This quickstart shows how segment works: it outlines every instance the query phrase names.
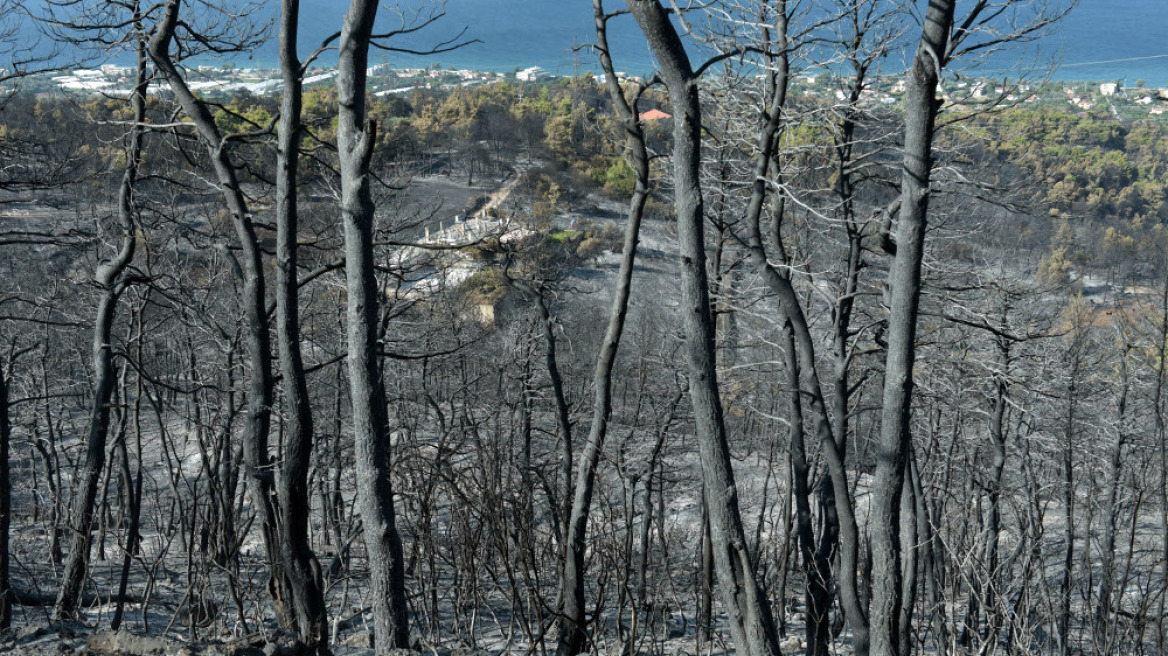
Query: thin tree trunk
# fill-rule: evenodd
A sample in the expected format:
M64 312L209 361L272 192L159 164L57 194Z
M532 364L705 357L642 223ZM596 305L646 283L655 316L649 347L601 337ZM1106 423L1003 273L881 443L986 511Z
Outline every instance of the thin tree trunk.
M1116 587L1115 569L1117 532L1117 507L1123 470L1123 454L1126 440L1128 395L1130 383L1130 376L1128 367L1129 345L1125 345L1121 353L1122 361L1120 365L1121 389L1116 410L1117 439L1111 450L1109 464L1107 493L1103 506L1103 516L1104 532L1101 547L1100 578L1096 605L1094 638L1097 653L1107 653L1111 651L1115 601L1113 595L1117 589L1122 594L1123 586Z
M607 431L612 408L612 373L623 333L644 207L648 197L649 159L643 131L636 112L637 92L631 103L626 98L615 73L607 43L607 18L601 0L594 0L593 5L599 53L611 101L626 132L629 163L635 175L634 191L630 203L622 250L622 256L606 331L598 352L593 377L594 398L592 419L587 440L578 454L571 511L565 527L565 554L560 579L560 611L557 656L574 656L585 649L585 558L587 527L596 472Z
M125 545L114 614L110 626L113 631L119 630L123 618L130 572L134 556L138 553L141 536L140 526L143 479L142 440L141 420L142 398L144 389L142 373L135 373L136 388L133 411L137 467L136 476L132 474L129 461L128 446L123 438L119 445L119 466L128 502L129 523L126 530ZM136 325L135 336L138 363L142 362L143 341L142 320L143 302L136 308L134 320ZM123 394L127 404L129 399Z
M711 310L706 265L703 200L700 180L702 116L697 86L697 77L666 9L656 0L632 0L627 4L655 55L670 96L674 126L673 148L675 204L677 215L685 345L691 399L705 485L705 499L710 519L711 541L722 600L737 651L747 656L772 656L780 653L770 605L757 581L740 514L715 365L714 325Z
M370 570L370 595L372 600L375 647L382 655L394 648L408 648L409 631L402 543L397 530L390 467L388 417L378 351L379 299L373 259L373 238L375 214L370 185L370 163L376 140L376 123L366 117L366 87L368 54L378 3L374 0L352 0L344 19L339 45L337 80L339 115L337 136L341 175L341 210L345 241L345 267L347 286L347 310L348 362L351 395L358 501Z
M96 285L101 291L93 335L93 356L95 391L89 425L89 434L85 462L79 474L79 495L75 502L69 551L53 616L60 621L76 616L81 600L81 592L87 571L91 547L91 532L98 485L105 467L106 449L115 379L112 346L112 330L117 304L126 284L123 275L133 259L136 248L136 213L134 189L141 160L146 83L144 44L138 41L138 68L135 88L131 98L135 121L126 139L126 162L119 191L118 208L122 234L119 250L113 259L105 261L98 267L95 276ZM135 6L134 21L140 24L140 16Z
M279 532L283 580L278 582L292 611L298 634L310 651L320 654L328 653L327 618L320 568L309 542L310 489L308 480L313 446L313 420L300 344L297 262L298 217L297 182L301 136L302 75L297 50L299 0L283 0L279 36L279 57L284 85L278 133L276 207L277 246L276 261L276 333L280 367L283 374L285 404L283 458L278 481L280 524Z
M538 289L522 284L523 291L531 296L538 320L542 329L545 343L545 367L552 386L556 418L561 436L561 460L560 519L566 522L571 510L573 440L569 406L566 396L557 357L557 344L554 321L542 288Z
M830 604L830 563L837 545L840 549L840 571L839 582L841 601L853 633L853 644L857 654L866 656L868 647L868 619L856 577L860 540L844 464L846 424L833 430L816 365L815 345L806 318L788 274L770 264L763 242L760 221L767 194L766 178L774 156L775 138L780 128L789 79L788 58L785 54L779 57L776 78L772 84L766 123L760 133L757 145L759 154L745 219L750 261L775 295L793 340L790 344L795 356L793 371L797 372L800 390L808 396L810 412L815 419L816 433L828 465L828 476L820 483L824 522L814 559L817 581L812 584L823 589L809 591L820 599L821 617L816 621L826 621L825 610ZM786 3L779 2L779 24L775 26L779 52L787 53ZM785 261L780 232L784 200L781 196L773 231L778 256ZM846 418L847 396L837 400L837 412ZM850 277L858 270L858 256L853 252L848 262L856 261ZM847 391L846 361L843 375L836 376ZM846 318L837 322L837 329L847 330ZM821 599L826 588L828 597ZM822 642L815 649L824 648Z
M807 457L804 433L804 423L799 379L800 375L793 332L789 321L784 324L783 331L786 363L788 372L789 398L788 417L793 494L795 502L795 526L805 578L805 633L807 641L806 656L826 656L829 651L831 636L830 632L831 578L830 564L832 552L822 549L817 550L811 511L810 467ZM821 544L833 546L838 537L838 528L835 540L825 535ZM824 522L823 530L826 534L831 528L830 522ZM823 483L830 486L830 478Z
M248 414L242 438L244 461L249 492L259 520L271 581L279 580L277 569L280 564L276 501L272 491L273 486L268 445L273 399L273 383L269 323L265 298L265 277L261 253L248 207L227 149L227 144L206 104L193 94L171 57L170 50L179 21L181 0L168 0L162 19L156 27L148 45L150 59L165 78L184 112L192 121L208 153L238 240L241 256L238 261L243 287L242 303L247 327L246 349L251 366L247 399ZM273 600L282 626L291 626L290 610L278 598ZM273 584L270 591L279 592Z
M61 563L60 540L61 534L60 523L63 514L59 456L56 444L56 431L54 426L47 380L48 374L46 359L48 351L46 348L41 363L41 392L44 398L44 417L46 437L43 441L38 436L33 443L42 458L47 482L51 496L52 504L49 521L49 557L55 573L55 566Z
M1002 526L1001 497L1006 454L1005 411L1007 400L1007 385L1005 377L1009 374L1011 363L1009 343L1004 335L995 336L999 360L997 364L1001 373L995 382L995 395L989 426L993 452L990 476L989 503L989 523L985 550L987 571L980 595L984 601L987 617L986 630L983 639L996 644L1002 616L998 606L997 591L1000 586L999 571L1001 524ZM1001 329L1005 329L1004 309Z
M1077 340L1072 346L1071 363L1067 393L1068 404L1065 422L1065 429L1062 459L1064 522L1064 544L1063 563L1064 567L1059 586L1060 596L1057 616L1057 633L1060 652L1061 656L1069 656L1071 652L1070 640L1072 588L1075 551L1075 518L1074 461L1073 452L1077 427L1077 384L1081 361Z

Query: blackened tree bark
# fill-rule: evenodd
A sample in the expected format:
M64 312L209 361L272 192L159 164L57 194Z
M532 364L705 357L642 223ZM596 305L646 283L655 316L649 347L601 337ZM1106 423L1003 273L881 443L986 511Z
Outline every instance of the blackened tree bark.
M311 549L308 530L310 510L308 481L313 442L313 420L301 350L297 273L297 242L298 228L297 175L301 140L302 68L297 51L299 0L283 0L279 36L279 55L284 88L278 128L276 195L276 332L279 363L283 376L285 406L283 458L278 481L280 531L279 535L283 580L278 582L291 609L298 634L308 648L317 653L327 653L328 624L319 565Z
M125 532L122 563L117 592L115 596L115 608L110 624L111 630L118 631L123 621L131 567L135 556L139 554L141 539L141 518L143 483L143 461L141 413L144 388L142 374L136 373L136 387L133 407L126 410L133 418L137 470L135 474L131 469L127 441L124 430L117 444L118 468L122 487L125 492L126 512L129 516ZM143 312L149 297L145 295L134 308L132 338L138 362L142 362L143 342ZM145 73L144 48L140 51L139 72ZM144 96L145 88L145 79L144 75L138 79ZM129 407L127 391L123 390L123 397Z
M566 522L571 511L573 435L569 405L558 361L557 340L555 333L555 321L547 298L549 293L546 281L532 282L512 278L504 266L504 275L512 286L518 290L524 298L532 303L536 320L542 330L545 347L545 368L552 387L556 421L561 437L561 487L559 491L559 505L555 532L557 539L562 541L559 525L560 521ZM530 436L530 430L524 430L524 436ZM526 458L529 450L525 448L524 452Z
M807 456L799 367L793 330L788 320L783 327L784 358L788 373L789 399L788 404L789 442L792 482L795 511L794 526L806 580L805 589L805 631L808 656L826 656L831 639L829 619L830 603L830 553L817 549L810 500L810 466ZM831 539L826 536L820 544L831 545ZM825 526L823 533L827 533L830 527Z
M1116 544L1119 531L1118 515L1124 471L1123 464L1129 426L1129 391L1131 387L1130 359L1132 355L1133 346L1125 328L1117 330L1117 340L1122 343L1119 355L1120 390L1116 404L1116 440L1110 448L1108 468L1108 481L1102 511L1103 536L1100 548L1101 563L1095 614L1093 637L1096 653L1110 653L1117 650L1117 624L1116 617L1123 590L1122 584L1123 576L1117 576Z
M9 535L11 520L11 485L9 459L11 440L11 409L9 393L9 377L14 363L9 356L6 369L0 360L0 632L11 628L13 593L10 584L10 570ZM14 0L0 0L0 60L4 61L0 68L0 84L9 87L23 77L38 71L46 63L44 54L35 55L35 50L21 39L21 18L23 14ZM34 181L0 175L0 189L16 189L27 185L34 189L39 186ZM7 91L0 98L0 111L15 94ZM6 148L0 146L0 155L9 160L12 143Z
M295 593L283 585L285 569L297 566L297 561L286 561L281 553L278 499L275 494L269 447L269 437L274 390L271 348L270 324L266 304L266 286L262 255L250 211L230 155L231 139L221 133L207 104L193 93L169 53L180 21L181 0L168 0L161 19L155 27L148 46L148 54L160 73L167 81L184 113L190 118L208 154L237 238L240 254L237 258L243 285L242 300L247 331L246 348L251 370L248 385L247 404L248 412L242 439L245 473L252 504L257 514L269 569L269 587L281 627L295 628L294 609L298 602L290 597ZM312 574L307 572L296 576L311 578Z
M1064 426L1061 471L1062 477L1063 525L1063 560L1064 570L1059 579L1059 599L1055 618L1059 655L1068 656L1072 653L1071 638L1074 565L1076 555L1075 534L1076 528L1077 496L1075 488L1075 461L1074 452L1079 446L1076 439L1080 430L1079 399L1085 366L1084 350L1086 346L1088 321L1082 308L1072 310L1079 315L1074 318L1075 323L1066 355L1067 381L1065 396L1067 404Z
M0 631L11 628L13 595L10 585L9 533L11 520L11 486L9 460L11 433L10 408L8 386L8 377L12 364L10 360L7 367L0 367Z
M900 509L910 438L909 424L922 260L929 207L933 136L939 103L935 96L948 54L948 43L954 22L955 0L930 0L920 42L908 75L905 102L905 135L901 197L896 236L896 254L889 270L888 336L880 436L876 450L877 461L873 484L872 533L872 596L870 614L873 653L879 656L902 656L902 572L900 534Z
M681 277L683 320L686 337L686 354L691 402L701 457L706 506L710 518L711 542L721 597L737 651L748 656L770 656L780 653L771 607L755 577L755 569L741 519L715 365L714 323L711 311L705 253L703 196L700 182L702 115L697 86L698 77L667 11L657 0L631 0L628 5L658 62L661 75L669 91L674 123L673 169Z
M596 473L612 410L612 373L624 329L641 224L649 189L649 156L642 124L639 120L637 105L643 86L636 89L631 100L626 97L618 79L608 46L607 23L610 17L605 11L602 0L594 0L593 7L597 39L597 48L611 102L626 136L626 159L634 173L635 179L624 236L621 262L607 328L597 356L593 377L594 398L592 419L588 437L578 457L572 499L565 529L565 550L560 579L560 610L557 655L572 656L585 650L585 557L587 526Z
M264 300L265 290L263 261L251 216L228 151L228 142L221 133L207 105L193 93L169 54L178 23L182 0L169 0L162 18L156 26L148 48L151 60L165 78L184 112L192 121L209 155L240 246L241 255L238 259L242 272L244 313L247 323L247 353L252 369L248 385L247 403L248 413L243 435L243 451L248 489L259 520L272 582L278 582L280 578L275 571L280 562L278 542L276 538L276 508L272 488L271 462L268 453L268 438L272 416L272 360L268 316ZM290 624L287 608L277 598L276 609L284 627Z
M388 417L378 356L378 322L379 300L373 260L373 237L375 214L370 185L370 163L376 139L376 124L366 117L366 83L368 55L377 8L377 0L352 0L344 19L340 38L337 77L339 116L337 136L341 175L341 209L345 240L345 266L347 285L347 308L348 364L352 406L358 500L370 570L370 587L373 609L375 646L379 654L408 646L408 624L402 543L395 524L393 489L390 475Z
M126 137L126 159L118 196L118 215L122 233L119 249L112 259L104 261L98 266L94 282L101 292L93 335L94 397L90 417L85 461L78 475L79 483L72 522L72 536L53 616L60 621L76 616L81 600L81 592L87 571L97 491L106 465L106 445L110 424L111 402L115 384L112 332L118 302L128 283L126 274L135 253L137 241L137 209L134 194L141 159L145 112L145 64L142 52L143 44L139 41L138 78L131 99L135 120ZM135 5L134 20L141 21Z
M128 524L115 610L111 623L111 629L117 632L123 619L126 593L132 561L137 552L140 541L140 523L143 475L141 464L142 457L140 416L142 389L142 379L140 371L136 374L138 391L133 411L136 428L135 433L138 443L138 470L136 479L131 476L128 451L124 431L118 444L118 466L127 501ZM146 118L146 97L148 86L146 43L140 14L136 12L134 18L135 34L139 35L136 40L136 73L134 90L131 100L135 125L143 125ZM140 361L142 333L142 311L144 303L140 303L133 314Z
M536 316L543 333L545 348L545 368L552 386L556 420L561 437L561 474L564 478L560 499L560 517L565 522L570 511L571 467L573 448L573 440L570 410L558 361L555 323L547 297L547 292L543 284L533 285L512 281L524 294L530 298L536 311Z
M768 196L768 178L774 165L774 175L782 180L781 159L776 150L776 139L783 127L790 68L787 4L781 0L776 5L776 18L772 31L773 71L766 98L765 117L759 130L751 191L744 218L749 261L772 292L783 316L788 349L787 369L794 392L804 396L829 470L820 487L824 520L817 545L810 519L808 468L802 423L803 405L792 406L791 452L796 501L796 521L807 578L807 633L809 654L825 654L830 644L829 615L832 584L831 563L839 546L839 586L842 604L853 633L853 644L857 654L868 653L868 618L856 577L860 540L845 464L848 400L850 393L847 374L850 363L846 341L851 337L849 323L860 263L859 230L849 222L849 252L840 303L835 312L836 378L836 422L834 429L817 368L816 345L804 310L791 280L789 267L773 265L763 240L761 219ZM788 265L781 232L787 199L780 194L775 200L772 235L776 258L781 265ZM845 120L843 141L848 144L855 129L854 121ZM842 170L850 167L850 146L840 154ZM856 102L863 84L861 74L851 92ZM850 202L851 188L840 188L846 207Z

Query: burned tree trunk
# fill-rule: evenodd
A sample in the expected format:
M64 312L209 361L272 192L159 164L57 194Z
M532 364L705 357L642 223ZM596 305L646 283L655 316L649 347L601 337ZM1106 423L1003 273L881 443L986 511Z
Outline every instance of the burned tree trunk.
M298 233L297 170L300 157L302 86L301 64L297 52L299 0L283 0L279 37L279 55L284 86L278 131L276 209L277 246L276 261L276 329L278 356L283 382L285 404L283 458L277 483L279 498L279 547L283 564L279 585L291 610L298 634L311 651L327 653L328 626L320 568L311 549L308 532L310 509L308 480L313 443L313 420L300 344L300 321L297 276L297 237Z
M921 268L929 207L933 136L938 105L936 94L954 20L955 0L930 1L922 31L922 36L909 74L905 103L905 138L900 208L896 236L896 253L888 274L889 304L887 346L880 435L876 451L877 461L873 484L872 533L872 597L870 613L873 653L879 656L901 656L905 623L900 619L903 610L900 529L900 508L911 436L909 423L912 394L917 319L921 288Z
M59 620L70 619L76 614L81 602L81 591L86 576L91 548L91 532L98 489L106 463L106 445L110 424L111 404L115 383L112 332L118 301L127 284L124 274L130 265L136 249L137 225L134 189L141 161L146 84L145 77L144 45L140 40L137 83L131 98L135 120L127 137L125 166L118 194L118 213L122 234L119 250L111 260L103 261L95 273L95 283L101 291L93 335L94 397L90 417L85 461L79 474L78 496L75 500L70 547L54 611L54 617ZM140 22L140 16L135 10L135 20Z
M587 525L595 479L612 409L612 373L624 329L641 224L648 195L649 175L649 158L644 133L636 112L639 89L631 102L626 99L617 79L607 42L607 17L601 0L593 0L599 54L610 98L626 133L628 161L634 172L635 180L624 237L621 262L607 328L599 350L593 375L594 398L592 420L588 437L578 457L569 515L566 519L563 560L560 581L559 656L573 656L585 650L584 616L585 596L585 558Z
M631 0L628 5L658 61L661 74L670 93L674 125L674 201L677 214L685 347L691 400L700 452L706 504L710 520L711 540L721 599L725 607L736 649L747 656L772 656L780 653L770 605L755 577L756 572L741 519L715 365L714 324L710 302L705 250L703 196L700 182L702 116L697 87L697 76L667 10L656 0Z
M375 646L380 654L408 646L408 623L402 543L397 530L390 467L388 420L378 349L378 318L379 300L373 260L373 237L375 214L370 185L370 162L376 139L376 124L366 116L366 84L368 53L377 7L376 0L352 0L344 21L340 39L337 78L339 117L337 136L341 175L341 209L345 243L345 268L347 284L347 311L348 363L352 406L358 501L370 569L370 585L373 608Z

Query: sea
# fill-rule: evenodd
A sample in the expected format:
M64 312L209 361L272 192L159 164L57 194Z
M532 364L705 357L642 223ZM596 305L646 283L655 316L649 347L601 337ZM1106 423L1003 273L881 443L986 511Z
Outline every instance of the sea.
M967 64L966 75L1017 77L1020 69L1062 80L1116 80L1131 85L1142 79L1147 86L1168 86L1168 0L1080 0L1059 23L1033 42L982 57ZM392 52L372 53L374 63L385 62L398 67L417 67L429 65L505 72L537 65L554 74L566 75L596 69L595 57L585 46L595 38L590 0L447 0L445 17L428 32L405 41L413 48L459 36L480 40L455 51L429 56L409 56ZM637 74L652 70L653 60L631 17L625 16L613 20L610 39L618 69ZM346 0L302 0L306 42L313 43L312 32L318 39L339 22L347 4ZM1049 4L1055 10L1068 7L1068 0L1027 0L1021 7ZM906 48L896 60L884 64L893 73L912 53ZM382 5L382 27L393 29L392 14L385 9L393 3ZM609 0L606 9L618 9L623 3ZM1028 16L1025 8L1014 19L1023 22ZM402 0L401 8L424 4ZM958 12L973 2L958 2ZM918 11L923 11L924 0L917 0ZM814 61L804 65L814 69ZM816 0L831 5L830 0Z
M445 15L421 32L390 39L390 45L405 50L426 50L437 45L469 41L467 45L444 53L417 55L390 50L371 50L371 64L385 64L399 68L442 67L509 72L536 65L557 76L597 70L595 55L586 47L595 38L590 0L445 0ZM1168 0L1080 0L1063 20L1034 41L975 59L966 59L960 74L985 77L1017 77L1020 69L1062 80L1120 81L1132 86L1142 79L1147 86L1168 87ZM348 0L301 0L301 51L309 51L339 29ZM618 70L641 75L653 69L653 59L630 16L622 16L612 21L610 41ZM390 32L420 17L428 16L435 0L386 0L379 11L379 32ZM229 63L243 67L276 67L275 38L249 55L235 56ZM274 24L280 5L279 1L215 0L207 4L231 3L256 8L252 20ZM1026 21L1026 7L1048 5L1056 9L1067 7L1072 0L1024 0L1014 20ZM912 48L904 48L883 64L886 73L904 69ZM835 6L831 0L802 0L803 5ZM326 52L320 60L322 67L335 63L335 54ZM623 0L608 0L607 10L621 9ZM927 0L913 0L917 12L922 12ZM815 55L802 65L808 69L816 68ZM958 12L973 2L958 2ZM691 0L673 0L684 6Z

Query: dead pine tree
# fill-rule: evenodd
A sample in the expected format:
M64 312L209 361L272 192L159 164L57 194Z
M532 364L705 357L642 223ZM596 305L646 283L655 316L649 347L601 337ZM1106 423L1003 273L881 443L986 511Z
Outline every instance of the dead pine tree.
M667 9L657 0L631 0L628 5L658 63L661 77L669 91L674 123L673 163L674 201L677 214L685 349L691 401L702 464L705 501L710 523L711 544L721 600L726 610L736 650L749 656L772 656L780 653L770 604L756 578L756 571L741 518L715 364L714 322L711 310L705 252L703 194L700 180L702 113L697 84L704 67L694 68Z
M389 448L389 421L379 346L380 299L373 252L376 215L371 189L373 173L370 166L377 140L377 124L367 114L367 70L370 47L376 39L381 50L396 50L384 41L400 35L420 31L445 15L440 4L426 17L412 23L405 20L399 28L384 34L374 34L378 3L374 0L352 0L344 17L340 38L336 80L338 109L337 148L340 165L340 205L344 236L346 291L347 353L355 451L357 490L356 509L360 515L369 562L375 646L379 654L409 646L409 630L402 542L397 527ZM425 52L409 51L415 54L435 54L456 49L469 42L456 39L443 46Z
M105 470L112 397L116 383L112 342L112 331L119 299L132 280L129 271L137 245L137 207L134 192L141 162L145 105L144 61L140 56L138 82L131 98L135 119L126 137L125 163L118 195L118 220L122 235L116 253L98 266L94 281L100 293L93 331L92 352L95 390L90 417L85 459L78 477L80 482L71 525L72 535L69 541L69 550L53 614L57 620L71 619L78 612L92 544L91 534L99 484ZM136 3L133 10L135 19L141 19ZM139 53L144 45L139 40L138 49Z
M278 510L280 529L278 536L280 556L285 566L278 571L283 577L279 588L290 592L290 611L297 633L310 651L320 654L327 653L328 623L320 566L311 548L309 533L310 499L309 473L313 444L314 423L301 347L297 254L299 216L297 175L300 158L303 65L297 53L299 0L283 0L279 32L279 55L283 84L277 142L276 201L276 332L278 360L282 374L285 404L283 458L277 474L276 486L280 502Z
M288 345L289 334L295 335L298 329L290 326L299 321L295 305L295 272L286 268L296 260L286 245L277 255L284 270L278 287L277 306L282 361L291 417L290 458L280 469L280 486L275 483L269 447L269 436L275 388L271 350L271 326L266 302L264 261L250 211L230 152L239 135L223 135L207 103L194 94L171 55L180 22L189 30L189 22L182 17L181 0L169 0L152 32L147 53L168 84L206 150L237 238L240 255L236 259L243 286L242 302L247 329L246 348L251 368L247 399L247 418L242 441L246 479L253 506L258 515L269 571L269 590L281 626L295 630L311 649L319 652L328 648L323 638L327 624L319 571L309 548L306 527L307 487L296 482L308 479L304 463L311 448L304 445L304 428L311 430L311 416L305 413L306 396L296 394L303 389L304 368ZM278 213L284 240L296 226L294 215L295 178L285 175L280 175ZM281 55L285 78L300 76L293 35L289 34L288 22L298 13L295 6L283 8ZM282 147L280 154L284 168L295 167L296 155L284 142L300 135L297 119L282 121ZM211 43L216 49L244 50L253 36L246 33L229 41L217 34L199 33L200 43ZM293 102L297 85L293 84L284 102ZM286 521L288 513L299 514L294 521ZM257 132L266 133L271 126L259 126Z
M597 354L593 378L594 400L589 434L577 457L571 500L563 499L569 511L565 517L564 552L560 575L558 635L557 655L573 656L585 650L585 560L587 527L596 476L612 410L612 374L625 326L641 224L649 194L649 155L644 130L638 114L638 102L647 86L637 85L628 98L617 77L608 44L607 25L612 15L605 12L602 0L594 0L593 9L597 38L597 52L606 77L606 86L610 99L626 137L626 160L635 174L634 191L630 199L619 270L607 327ZM565 464L564 477L571 477L571 460Z

